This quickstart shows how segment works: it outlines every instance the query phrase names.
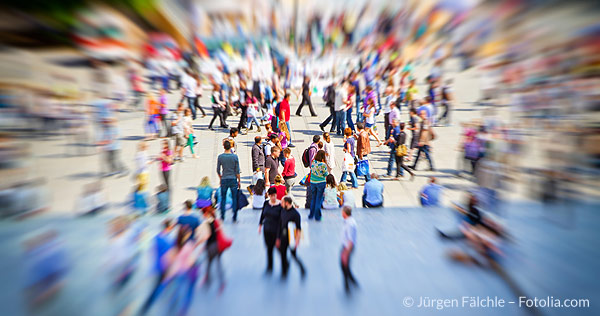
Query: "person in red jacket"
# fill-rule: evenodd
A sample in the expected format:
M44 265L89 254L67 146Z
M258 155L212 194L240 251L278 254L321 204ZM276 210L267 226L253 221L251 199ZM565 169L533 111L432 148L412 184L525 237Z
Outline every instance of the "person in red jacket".
M292 132L289 121L290 121L290 107L289 103L290 95L289 93L286 93L283 100L281 102L279 106L279 111L278 115L279 119L285 121L286 124L290 135L290 139L288 139L288 147L295 147L292 142L292 138L291 136Z

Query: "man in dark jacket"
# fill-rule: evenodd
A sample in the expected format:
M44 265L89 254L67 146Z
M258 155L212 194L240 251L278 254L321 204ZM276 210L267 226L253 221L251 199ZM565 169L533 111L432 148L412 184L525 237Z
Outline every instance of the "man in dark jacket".
M264 172L265 162L265 157L262 146L262 137L256 135L255 139L255 143L252 148L252 166L253 172L260 168L260 171Z
M324 128L332 121L333 121L331 126L330 133L333 133L336 125L335 102L335 91L336 85L335 80L331 85L327 87L325 94L325 99L326 105L330 110L330 115L319 125L322 131L325 132Z

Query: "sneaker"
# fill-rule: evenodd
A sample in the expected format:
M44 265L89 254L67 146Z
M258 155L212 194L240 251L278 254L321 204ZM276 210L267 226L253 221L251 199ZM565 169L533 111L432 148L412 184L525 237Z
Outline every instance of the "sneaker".
M325 132L324 127L321 125L319 125L320 128L322 132Z
M288 147L295 148L293 147L297 147L296 146L292 144L288 144Z

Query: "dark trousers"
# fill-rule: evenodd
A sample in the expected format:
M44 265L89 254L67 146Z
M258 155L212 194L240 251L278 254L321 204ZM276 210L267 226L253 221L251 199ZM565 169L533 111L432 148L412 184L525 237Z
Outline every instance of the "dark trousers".
M422 145L424 146L419 146L418 149L417 153L416 158L412 167L414 169L416 169L417 164L421 153L423 152L424 153L426 158L429 162L430 166L431 169L435 169L434 168L433 162L430 156L429 149L430 149L429 145Z
M106 153L106 165L111 173L118 172L123 172L124 170L123 164L120 161L118 156L119 154L119 150L107 150Z
M333 108L333 107L330 106L330 115L320 124L321 128L325 128L331 121L333 121L331 126L330 133L333 133L336 126L336 124L337 118L336 113Z
M303 96L300 104L296 112L296 115L299 116L301 115L301 111L304 106L304 105L308 105L309 107L310 112L312 116L316 116L316 114L312 105L312 103L310 99L310 97L306 98Z
M227 191L231 189L232 201L233 221L237 221L237 215L238 209L237 211L238 191L238 184L237 179L222 179L220 189L221 197L220 201L221 217L223 221L225 219L226 205L226 201Z
M167 123L167 119L166 114L161 114L159 115L161 120L162 129L161 133L162 137L168 137L169 135L169 131Z
M292 255L292 259L297 263L301 271L302 276L304 276L305 272L305 268L301 260L298 258L296 249L295 248L291 248L289 247L287 237L286 237L279 242L281 242L279 251L280 250L282 265L282 277L287 277L287 274L289 270L289 263L287 257L287 252L288 248L289 248Z
M347 263L345 265L341 258L344 251L343 247L341 252L340 259L341 267L344 279L344 285L346 290L350 290L350 283L355 286L358 285L358 284L352 273L350 268L350 264L352 256L354 250L352 249L349 254Z
M218 249L217 242L214 242L207 246L207 258L208 256L207 268L205 278L205 284L210 284L211 280L211 274L210 270L211 270L212 263L215 259L217 262L217 271L221 284L225 283L224 282L224 275L222 266L221 261L221 254Z
M383 206L383 202L379 204L372 204L367 201L366 200L366 195L363 195L362 200L363 209L364 208L378 208Z
M346 115L345 111L336 111L335 114L335 120L334 124L336 127L336 134L341 135L344 133L344 130L346 126Z
M203 116L206 116L206 112L205 111L201 106L199 102L200 96L196 96L194 103L194 107L198 109L199 109Z
M209 124L209 128L212 128L212 126L214 122L217 118L219 118L221 127L227 127L225 123L224 112L224 111L217 107L218 108L213 107L213 111L214 111L213 117L210 122Z
M450 104L447 102L442 102L442 106L444 107L444 111L443 113L438 120L438 122L441 122L443 118L444 120L445 118L445 123L450 124Z
M350 109L346 111L346 116L347 126L350 127L353 132L357 131L355 129L355 128L354 124L352 120L352 109Z
M145 314L152 305L153 303L160 294L165 287L164 280L166 275L166 271L161 271L157 277L156 283L150 295L144 304L142 308L142 314Z
M402 176L403 175L403 171L402 169L406 170L411 176L414 176L414 174L404 163L404 156L399 156L395 155L396 165L396 177Z
M169 182L170 174L170 170L163 170L162 173L163 179L165 184L167 188L167 190L170 190L170 180Z
M389 113L384 113L384 122L385 134L385 138L386 140L389 139L390 135L391 126L389 122Z
M266 247L267 253L267 271L272 271L273 267L273 253L275 246L275 242L277 237L277 233L275 232L270 232L264 231L264 239Z

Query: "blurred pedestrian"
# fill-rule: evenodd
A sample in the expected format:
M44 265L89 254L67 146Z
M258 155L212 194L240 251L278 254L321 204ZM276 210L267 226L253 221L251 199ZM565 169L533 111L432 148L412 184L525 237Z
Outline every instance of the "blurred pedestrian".
M341 266L344 279L344 286L346 293L350 293L351 289L350 286L358 287L358 283L355 278L350 268L350 262L355 249L357 237L357 226L356 222L352 216L352 206L344 205L341 212L344 220L344 226L342 232Z
M281 215L282 208L280 202L277 198L277 191L275 187L270 187L267 192L268 200L264 202L259 221L259 226L258 230L259 234L263 232L265 244L267 252L267 264L266 273L268 274L272 273L273 267L273 252L280 227Z
M287 278L289 267L289 263L287 259L287 252L289 247L293 259L297 263L300 269L302 278L306 276L306 271L304 265L297 255L298 246L299 246L302 234L301 227L301 217L299 213L293 206L293 199L289 196L285 196L281 202L281 208L282 206L280 225L277 238L276 245L280 250L282 266L282 277L283 279Z
M217 161L217 171L220 181L220 203L221 219L225 221L226 203L227 191L231 191L232 201L233 222L237 222L237 211L238 190L241 184L240 173L240 166L238 156L231 152L231 145L230 141L225 141L223 145L224 153L219 155Z

